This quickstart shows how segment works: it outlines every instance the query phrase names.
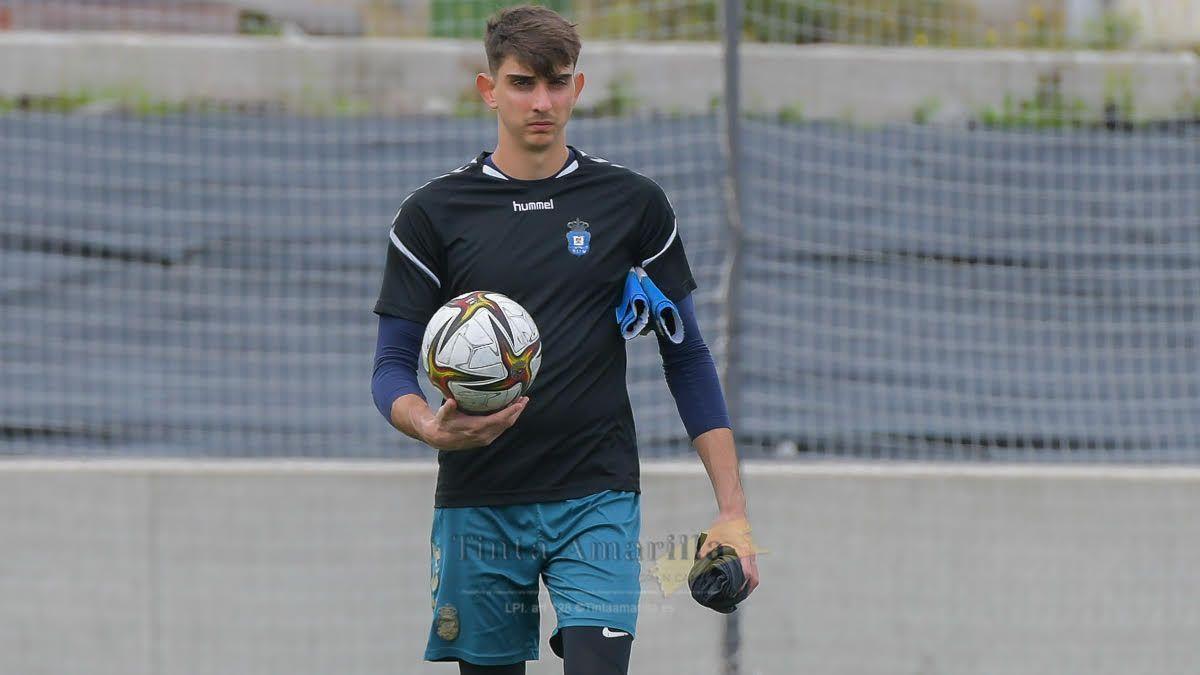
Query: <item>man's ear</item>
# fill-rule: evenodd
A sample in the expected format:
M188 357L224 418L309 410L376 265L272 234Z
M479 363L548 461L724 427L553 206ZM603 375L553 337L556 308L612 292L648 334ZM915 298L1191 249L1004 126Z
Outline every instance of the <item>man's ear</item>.
M477 74L476 82L476 86L482 99L490 109L495 110L497 106L494 89L495 85L495 81L493 77L487 73L481 72Z
M575 81L575 101L577 102L585 84L585 77L583 72L577 72L574 77Z

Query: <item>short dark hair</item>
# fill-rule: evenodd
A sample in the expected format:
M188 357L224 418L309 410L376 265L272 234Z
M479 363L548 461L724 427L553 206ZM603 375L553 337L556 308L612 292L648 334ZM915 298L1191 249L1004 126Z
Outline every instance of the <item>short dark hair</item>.
M520 64L533 70L535 74L548 79L558 74L558 69L576 65L581 48L581 42L574 25L552 10L542 6L524 5L500 10L487 21L484 43L489 69L494 76L506 57L514 57Z

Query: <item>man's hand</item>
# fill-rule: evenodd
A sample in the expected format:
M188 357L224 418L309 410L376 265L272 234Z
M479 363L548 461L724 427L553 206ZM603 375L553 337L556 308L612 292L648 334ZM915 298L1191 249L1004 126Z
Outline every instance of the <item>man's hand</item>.
M702 557L722 544L729 546L738 552L750 594L759 586L759 579L756 555L758 550L752 541L750 525L744 513L720 514L709 528L707 536L699 551L699 556Z
M528 404L528 397L521 397L505 408L486 416L466 414L458 410L456 402L452 399L447 399L434 415L421 421L418 426L422 441L439 450L462 450L483 447L489 445L502 433L513 425Z

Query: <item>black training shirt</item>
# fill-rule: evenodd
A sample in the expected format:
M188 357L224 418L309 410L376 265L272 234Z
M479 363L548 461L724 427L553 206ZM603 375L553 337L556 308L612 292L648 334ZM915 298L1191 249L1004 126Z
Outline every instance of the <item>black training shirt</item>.
M541 334L543 354L540 370L528 394L531 401L514 426L485 448L438 453L439 471L434 505L444 507L511 504L570 499L606 489L639 491L639 472L633 418L625 382L626 354L614 313L629 268L641 265L668 297L677 301L696 288L677 229L674 211L662 189L649 178L572 147L572 160L554 177L530 181L509 178L485 161L490 153L484 152L469 163L427 183L403 201L392 225L382 286L374 311L425 324L440 305L457 295L475 290L500 292L518 302L531 314Z

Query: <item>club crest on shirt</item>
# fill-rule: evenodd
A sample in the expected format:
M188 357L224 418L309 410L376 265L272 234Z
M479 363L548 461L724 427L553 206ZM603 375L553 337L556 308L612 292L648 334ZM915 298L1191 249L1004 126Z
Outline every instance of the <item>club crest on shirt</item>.
M575 256L584 256L590 249L590 235L588 223L577 218L567 224L569 230L566 234L568 251Z

